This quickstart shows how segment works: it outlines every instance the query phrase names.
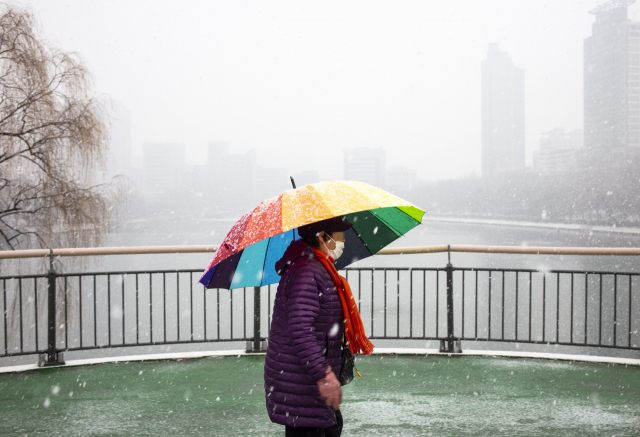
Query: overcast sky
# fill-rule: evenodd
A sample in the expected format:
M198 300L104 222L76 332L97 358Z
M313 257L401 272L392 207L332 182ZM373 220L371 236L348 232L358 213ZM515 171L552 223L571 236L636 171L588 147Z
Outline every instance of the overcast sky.
M189 164L203 163L208 141L229 141L232 153L256 149L261 165L288 168L291 173L316 168L324 178L342 178L342 149L353 147L385 147L388 165L403 165L417 170L424 181L457 177L480 172L480 67L490 42L497 42L525 72L527 163L538 146L540 134L553 128L582 129L582 46L595 18L587 12L604 1L581 0L338 1L278 1L24 0L19 3L30 6L40 20L46 39L64 50L80 52L95 77L97 90L126 105L132 111L132 141L135 153L140 153L144 142L178 142L186 145ZM640 18L640 3L629 8L631 18Z

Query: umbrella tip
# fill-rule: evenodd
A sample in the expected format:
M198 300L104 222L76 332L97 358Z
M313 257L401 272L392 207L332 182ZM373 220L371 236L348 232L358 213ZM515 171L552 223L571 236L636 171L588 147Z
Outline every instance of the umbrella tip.
M296 185L294 180L292 176L290 176L291 183L294 189L296 189Z

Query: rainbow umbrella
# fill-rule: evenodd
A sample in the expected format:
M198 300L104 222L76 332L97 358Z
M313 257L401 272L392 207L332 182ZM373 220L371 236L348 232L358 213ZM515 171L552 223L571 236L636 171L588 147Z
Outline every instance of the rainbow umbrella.
M297 231L297 227L338 216L343 216L354 226L345 233L345 251L335 264L338 270L372 255L419 224L425 212L409 203L385 191L361 182L338 181L327 181L287 191L277 197L265 201L239 219L226 236L200 280L208 288L219 288L230 289L268 285L279 282L280 277L275 270L275 263L280 259L291 242L300 238Z

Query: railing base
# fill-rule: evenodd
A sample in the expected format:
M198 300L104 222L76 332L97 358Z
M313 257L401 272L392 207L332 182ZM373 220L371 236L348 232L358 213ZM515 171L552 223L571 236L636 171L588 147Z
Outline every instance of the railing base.
M43 367L64 366L65 364L63 353L56 353L54 359L49 361L47 358L48 354L39 354L38 367Z
M454 341L440 340L440 347L439 352L441 353L458 354L462 354L461 341L455 340L457 341Z
M246 346L246 353L262 353L266 352L268 345L268 340L261 340L259 349L255 349L255 345L253 340L250 341L247 341Z

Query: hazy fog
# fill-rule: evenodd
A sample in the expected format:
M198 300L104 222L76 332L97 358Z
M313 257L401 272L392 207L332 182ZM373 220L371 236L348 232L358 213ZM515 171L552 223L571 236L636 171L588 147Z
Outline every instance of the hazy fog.
M595 18L587 12L603 1L589 0L540 1L536 0L360 2L154 1L29 0L19 3L31 6L40 19L45 37L63 50L80 52L94 75L98 91L120 101L131 110L134 163L145 142L170 142L186 144L188 164L201 163L208 141L229 141L233 153L256 149L258 162L263 166L288 168L290 172L319 169L322 178L342 178L342 150L347 147L385 147L388 165L402 165L419 170L419 179L430 180L454 177L480 172L480 66L490 42L497 42L525 72L526 151L528 165L542 133L556 127L579 129L583 123L583 43ZM640 2L629 7L629 19L640 18Z

